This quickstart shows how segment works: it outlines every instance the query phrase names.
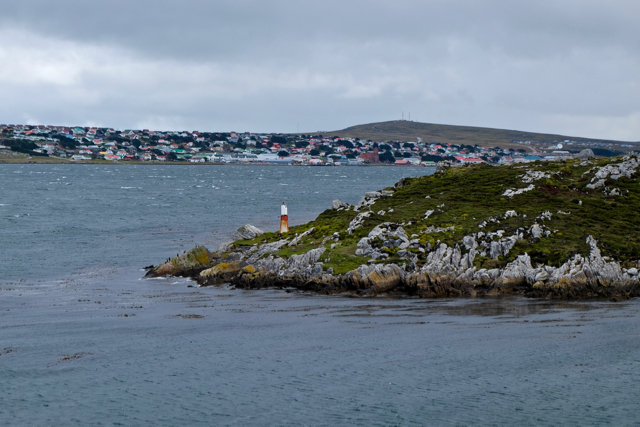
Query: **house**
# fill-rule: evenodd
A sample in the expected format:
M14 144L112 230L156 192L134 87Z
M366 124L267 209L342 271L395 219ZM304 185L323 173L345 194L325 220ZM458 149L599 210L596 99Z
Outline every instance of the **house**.
M478 158L474 158L459 156L455 156L456 160L457 160L462 163L469 164L476 164L485 162L482 159Z
M373 148L373 152L369 152L360 154L359 158L364 162L373 163L379 163L379 152L377 147Z

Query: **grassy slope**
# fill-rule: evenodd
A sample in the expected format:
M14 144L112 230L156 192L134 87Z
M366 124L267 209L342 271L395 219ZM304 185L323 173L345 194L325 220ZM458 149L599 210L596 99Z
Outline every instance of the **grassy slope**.
M518 228L527 230L536 222L555 232L548 237L533 239L527 232L507 256L494 259L475 257L478 268L494 268L502 266L525 251L532 257L533 264L559 265L576 253L589 255L589 247L585 242L587 235L593 235L598 241L603 253L629 266L640 260L640 194L639 173L630 178L608 179L606 186L620 188L622 196L605 196L602 187L598 189L585 188L593 174L582 175L594 166L607 164L612 160L599 160L588 166L579 166L579 161L530 163L525 168L549 172L551 176L533 182L537 189L510 198L501 196L507 188L527 188L520 178L525 170L522 165L494 167L485 165L448 169L445 174L407 179L402 187L396 188L393 196L379 199L371 208L372 212L394 210L383 215L373 214L352 236L345 233L349 223L359 212L350 211L326 210L312 222L291 228L289 237L315 226L315 230L296 247L284 249L278 254L285 257L320 246L325 238L336 232L340 233L340 240L334 249L329 248L333 240L323 243L327 250L323 257L326 267L333 267L336 273L343 273L367 262L366 258L355 256L357 242L368 234L371 229L382 222L404 223L407 235L417 234L422 243L429 243L432 247L441 242L453 245L460 243L463 236L478 232L504 230L506 236L513 234ZM237 242L244 244L261 243L280 239L277 233L267 233L252 241ZM424 232L429 227L454 227L451 231L431 233ZM395 250L389 248L390 257L386 262L407 262L395 256ZM551 221L536 220L545 210L552 213ZM504 213L514 209L519 216L505 219ZM500 222L489 222L482 230L477 226L492 217ZM428 219L424 219L426 210L436 211ZM415 250L420 262L424 262L425 256ZM571 213L569 215L557 214L558 210Z
M199 165L212 164L210 163L170 162L162 161L147 161L129 160L118 162L102 159L75 161L68 158L60 158L53 156L33 156L23 153L19 153L7 150L0 150L0 164L4 163L8 164L12 163L17 164L33 163L44 164L62 164L60 163L71 164L140 164L145 165L149 164L158 165Z
M325 135L349 137L378 141L415 141L418 136L425 142L431 142L488 146L492 147L497 146L504 148L528 148L530 147L511 143L512 139L546 141L550 143L554 141L563 141L567 139L575 141L600 142L600 140L551 134L546 134L499 129L464 126L458 126L402 121L391 121L387 122L373 123L354 126L341 130L328 133Z
M0 163L66 163L71 162L64 159L60 159L55 157L35 156L31 156L27 154L15 152L7 150L0 150Z

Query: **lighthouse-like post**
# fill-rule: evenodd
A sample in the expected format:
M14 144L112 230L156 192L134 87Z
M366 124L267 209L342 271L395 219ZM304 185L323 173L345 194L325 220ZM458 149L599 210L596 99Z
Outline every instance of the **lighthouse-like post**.
M282 233L286 233L289 231L288 218L288 214L287 207L283 201L281 208L280 229L279 231L282 235Z

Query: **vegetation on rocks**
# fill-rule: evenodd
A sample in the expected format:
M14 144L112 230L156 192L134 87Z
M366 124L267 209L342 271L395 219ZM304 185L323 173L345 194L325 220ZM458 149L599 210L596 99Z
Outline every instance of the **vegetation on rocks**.
M401 180L394 187L369 193L355 206L339 202L309 223L293 227L284 235L273 233L256 234L253 238L237 241L210 254L200 271L190 266L187 273L201 284L231 283L241 287L281 286L327 292L351 292L364 293L397 292L425 296L467 296L518 292L529 296L570 297L602 296L624 298L640 293L638 270L640 258L640 161L635 155L611 159L546 162L497 167L486 165L440 169L436 175ZM164 274L160 266L150 271L151 275ZM235 266L210 267L224 262Z

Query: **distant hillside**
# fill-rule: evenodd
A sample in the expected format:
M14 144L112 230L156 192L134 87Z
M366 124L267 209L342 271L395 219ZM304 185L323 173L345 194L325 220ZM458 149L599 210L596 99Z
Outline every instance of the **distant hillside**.
M393 121L374 123L353 126L342 130L325 133L323 135L348 137L380 141L416 141L418 137L424 142L446 143L487 146L514 147L523 147L519 144L512 144L512 140L529 141L536 141L540 142L539 146L547 145L568 140L586 144L611 145L615 150L628 151L640 147L640 142L614 141L574 137L570 136L478 127L446 125L397 120Z

